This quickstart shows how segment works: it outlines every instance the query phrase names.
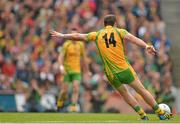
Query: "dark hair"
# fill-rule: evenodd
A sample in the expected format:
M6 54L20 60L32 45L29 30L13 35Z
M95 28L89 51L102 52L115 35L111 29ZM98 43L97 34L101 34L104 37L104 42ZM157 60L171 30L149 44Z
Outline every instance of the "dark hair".
M116 21L116 16L112 14L108 14L110 15L106 15L104 19L104 26L111 25L109 26L114 26L114 25Z

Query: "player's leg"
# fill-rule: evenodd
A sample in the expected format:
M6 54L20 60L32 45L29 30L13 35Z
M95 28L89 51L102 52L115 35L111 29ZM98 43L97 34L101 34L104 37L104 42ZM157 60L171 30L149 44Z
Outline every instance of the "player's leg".
M138 77L137 77L135 72L133 68L130 66L129 65L129 70L130 68L132 75L133 73L134 80L128 83L131 87L135 89L136 91L137 92L141 95L146 102L147 103L152 107L156 114L157 113L159 117L159 118L163 120L168 118L168 119L172 116L168 114L167 114L162 110L160 109L157 103L152 95L153 94L149 94L151 93L146 89L145 88L142 84Z
M145 90L145 88L142 84L138 78L138 76L133 82L129 84L131 87L135 89L137 93L139 93L150 106L154 108L154 106L158 105L157 104L154 98L146 88ZM162 112L163 113L158 113L160 114L164 113Z
M137 101L130 93L124 84L120 85L117 89L116 87L117 90L128 104L140 115L141 119L146 120L148 120L148 118L146 114L143 109L142 109Z
M119 78L127 76L126 75L126 73L122 72L121 72L117 74L110 74L112 73L108 74L106 71L106 75L110 83L121 95L128 104L140 115L141 119L146 120L148 120L148 118L146 114L142 108L141 108L139 104L136 100L130 93L126 87L125 84L121 84L121 79Z
M79 93L79 81L78 80L74 80L73 83L73 89L72 98L72 102L73 104L77 104L78 103Z
M64 79L61 85L60 89L60 93L58 97L57 104L57 108L58 110L62 108L64 103L65 98L66 99L68 92L69 84L68 84L70 80L69 78L69 74L66 74L64 77Z
M57 108L60 109L61 109L64 103L65 98L66 99L68 91L68 83L67 82L65 83L63 82L60 89L61 89L60 92L57 102Z
M73 83L73 90L71 100L72 102L70 106L69 107L69 111L74 112L79 112L80 110L79 103L78 105L79 93L79 81L78 80L74 80Z
M167 118L168 118L168 119L172 116L167 114L161 109L160 108L154 98L147 89L144 88L144 87L138 78L137 76L136 78L132 83L128 84L137 91L135 92L138 92L143 98L146 102L147 103L152 107L156 114L158 114L159 118L163 120Z
M81 74L79 73L74 73L71 75L73 82L73 87L72 98L71 99L72 103L70 107L70 111L72 111L76 112L80 111L80 108L78 103L79 97L79 90L81 78Z

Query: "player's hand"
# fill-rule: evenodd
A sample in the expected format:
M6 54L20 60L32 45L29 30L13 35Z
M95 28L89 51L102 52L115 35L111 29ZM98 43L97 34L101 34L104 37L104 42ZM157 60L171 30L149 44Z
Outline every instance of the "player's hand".
M62 75L66 74L66 72L63 65L60 65L59 69L60 69L61 74L64 74Z
M146 47L146 51L150 54L155 55L156 53L156 51L154 47L152 46L154 45L147 45Z
M54 37L58 37L63 38L64 34L60 33L56 31L52 30L53 31L50 31L51 36Z

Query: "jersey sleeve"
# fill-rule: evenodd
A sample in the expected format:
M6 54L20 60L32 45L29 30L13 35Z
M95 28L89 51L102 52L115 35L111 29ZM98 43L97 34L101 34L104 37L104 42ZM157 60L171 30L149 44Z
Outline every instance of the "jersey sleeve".
M90 41L95 41L96 40L97 32L90 32L89 34L88 32L87 39L88 43Z
M124 39L124 36L129 32L127 30L123 29L118 29L118 30L120 33L121 38Z
M83 42L80 42L80 50L81 56L84 56L85 52L85 47Z
M69 44L69 41L66 41L63 45L60 52L62 52L60 53L64 55Z

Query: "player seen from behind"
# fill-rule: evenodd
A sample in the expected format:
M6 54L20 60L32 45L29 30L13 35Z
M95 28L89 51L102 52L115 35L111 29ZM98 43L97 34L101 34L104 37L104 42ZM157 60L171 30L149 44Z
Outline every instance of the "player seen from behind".
M146 90L140 81L135 72L131 66L128 62L125 55L124 48L124 42L130 42L139 46L143 47L149 53L154 55L156 51L155 51L154 47L146 44L145 42L129 33L124 29L120 29L116 27L115 28L116 22L116 17L113 15L107 15L104 19L104 28L96 32L91 32L87 34L74 33L70 34L65 34L59 33L55 31L51 31L51 35L54 36L65 39L73 40L90 41L95 41L97 47L101 56L104 66L105 73L111 85L122 95L124 99L140 116L142 120L149 120L146 113L144 112L143 108L141 108L139 104L126 88L126 84L127 84L133 88L136 92L140 94L143 98L153 109L158 116L160 120L170 119L171 115L167 113L160 109L157 103L153 97L149 92L150 91Z

